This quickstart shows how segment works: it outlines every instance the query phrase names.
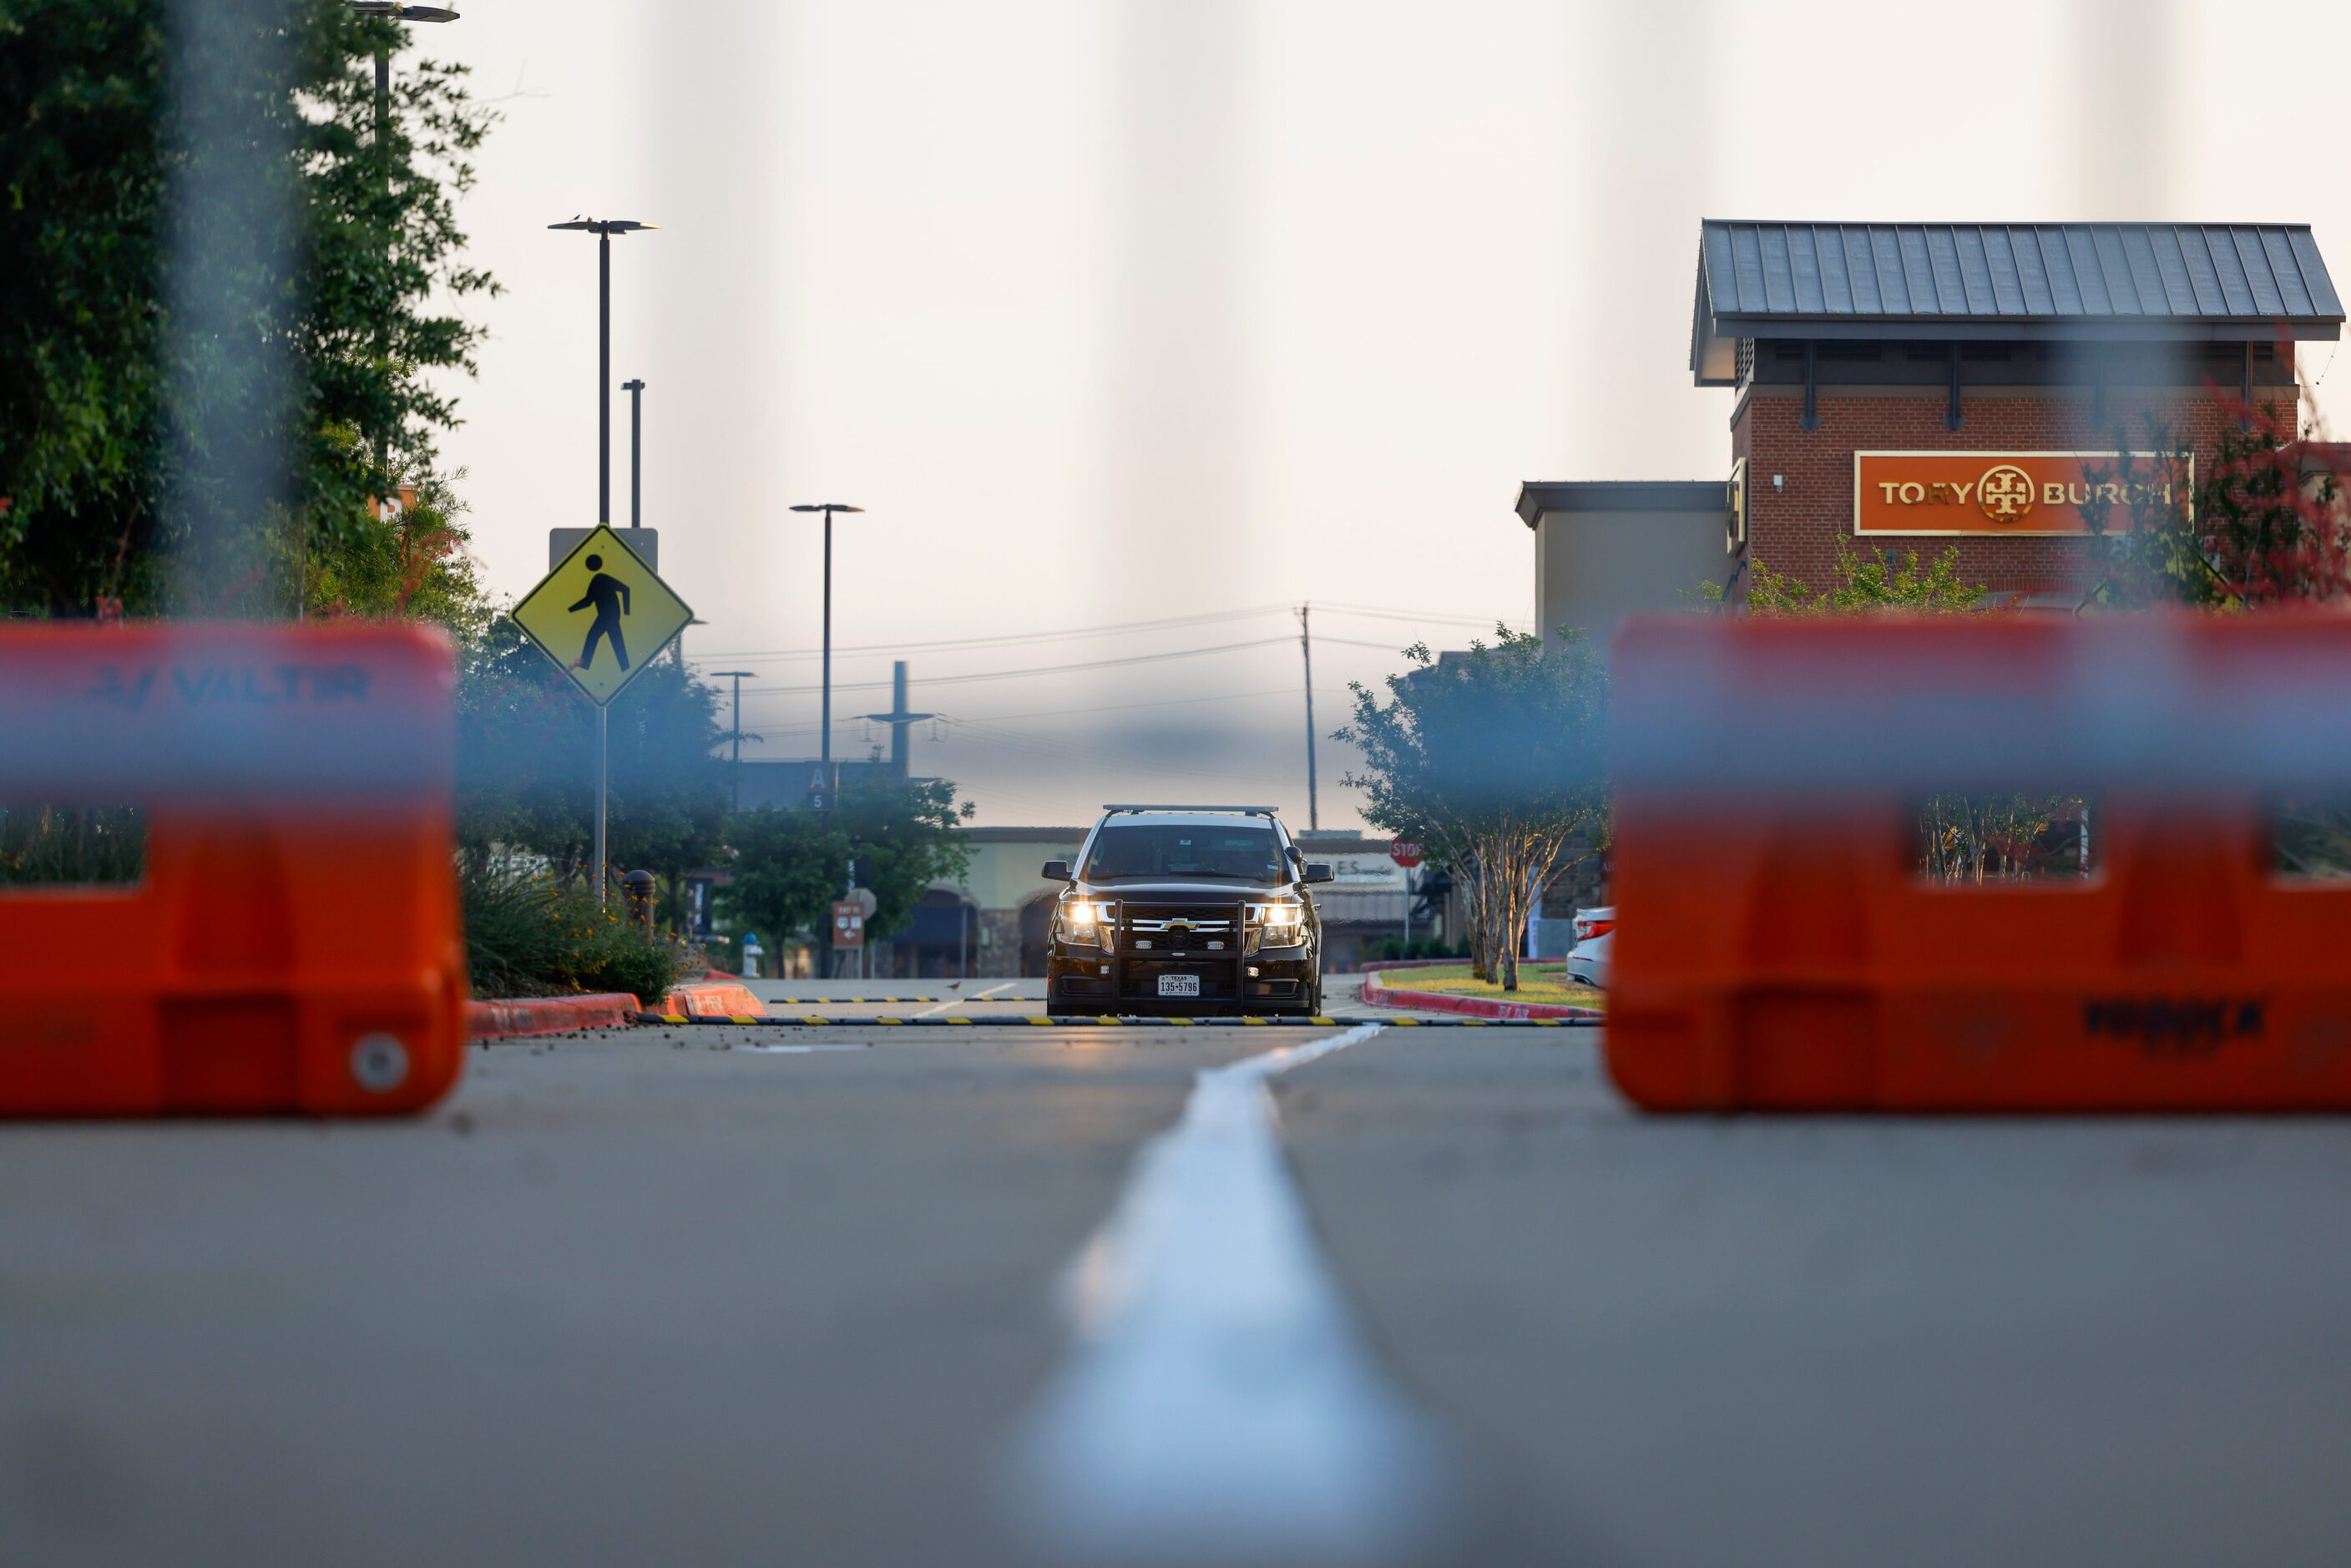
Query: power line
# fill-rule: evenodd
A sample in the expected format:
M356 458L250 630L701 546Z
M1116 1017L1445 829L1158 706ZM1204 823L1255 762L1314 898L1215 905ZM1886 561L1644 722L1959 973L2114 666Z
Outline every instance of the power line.
M1388 642L1335 637L1322 633L1313 640L1318 643L1373 649L1401 654L1402 649Z
M1068 716L1207 704L1232 704L1271 697L1290 698L1297 695L1292 688L1283 687L1249 692L1048 710L1025 710L1014 713L966 716L942 711L933 718L951 727L949 735L925 743L943 746L954 743L953 727L964 725L987 725L1001 721L1051 716ZM772 743L816 734L820 727L811 723L764 729L753 737ZM1344 686L1316 686L1316 695L1330 697L1345 697L1349 692ZM752 762L776 760L754 757ZM727 737L724 733L718 738L723 745Z
M922 684L925 686L1047 675L1079 671L1165 662L1290 643L1290 638L1283 636L1157 653L1092 660L1054 665L926 677ZM763 695L805 694L821 689L816 685L750 687L751 691ZM835 691L885 688L892 683L885 681L832 684Z
M1083 715L1147 708L1244 701L1273 696L1289 697L1295 695L1291 688L1284 687L1250 692L1051 710L1032 710L1009 714L991 715L967 719L948 713L941 716L951 723L987 723L1008 719ZM1315 687L1320 695L1343 695L1345 687Z
M1389 619L1434 624L1442 623L1481 626L1489 629L1499 623L1507 623L1510 617L1473 616L1332 603L1317 601L1314 607L1327 612L1379 619Z
M1112 623L1057 631L1011 633L836 647L834 653L904 653L1023 644L1186 628L1261 617L1282 611L1279 605ZM713 653L710 657L780 660L819 657L821 651L809 648Z
M1103 668L1159 663L1252 648L1285 644L1292 640L1285 636L1162 653L1083 661L1019 669L930 676L919 683L926 686L1057 674ZM807 694L820 691L820 685L764 685L745 688L747 695L768 696ZM1325 636L1317 640L1332 644L1370 649L1395 654L1403 652L1390 643ZM891 681L874 681L852 683L833 682L833 691L878 690L891 687Z
M1013 633L835 647L834 654L896 654L1031 644L1100 636L1121 635L1228 622L1290 612L1290 605L1270 605L1244 609L1097 625L1057 631ZM1494 618L1367 607L1332 605L1325 607L1330 612L1425 624L1489 628L1496 623ZM709 658L778 661L821 657L821 649L784 649L780 650L713 652Z
M1238 775L1182 767L1144 758L1134 752L1112 750L1063 742L998 726L966 724L966 733L970 738L1049 759L1068 756L1089 761L1128 767L1144 766L1155 773L1223 783L1250 783L1259 781L1263 775Z

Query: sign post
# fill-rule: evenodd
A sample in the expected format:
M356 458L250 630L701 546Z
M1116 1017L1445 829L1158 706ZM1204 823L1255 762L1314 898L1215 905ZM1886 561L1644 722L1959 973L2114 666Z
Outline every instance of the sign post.
M832 945L837 949L845 951L862 949L864 944L863 929L865 912L860 904L852 900L840 900L832 904Z
M1421 845L1412 841L1395 838L1390 841L1389 852L1391 858L1405 873L1405 894L1404 902L1403 939L1405 948L1409 948L1414 890L1413 872L1422 862Z
M605 903L609 766L609 702L693 621L693 612L612 528L601 526L589 532L512 611L514 622L598 708L599 749L593 843L597 899Z

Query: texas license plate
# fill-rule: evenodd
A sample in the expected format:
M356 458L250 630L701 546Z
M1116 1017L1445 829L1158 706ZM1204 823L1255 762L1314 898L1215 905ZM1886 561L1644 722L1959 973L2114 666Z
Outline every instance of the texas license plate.
M1163 998L1197 998L1200 994L1200 977L1196 975L1163 975L1158 977L1158 995Z

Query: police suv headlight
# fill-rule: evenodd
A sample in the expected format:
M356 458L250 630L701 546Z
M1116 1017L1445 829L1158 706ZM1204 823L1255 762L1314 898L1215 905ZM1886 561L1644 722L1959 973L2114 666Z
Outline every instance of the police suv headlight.
M1252 904L1248 907L1247 917L1250 931L1249 951L1261 947L1279 947L1299 945L1303 939L1306 909L1303 904L1283 902Z
M1080 898L1064 900L1060 908L1060 921L1063 940L1076 944L1107 946L1106 936L1114 924L1114 914L1110 904Z

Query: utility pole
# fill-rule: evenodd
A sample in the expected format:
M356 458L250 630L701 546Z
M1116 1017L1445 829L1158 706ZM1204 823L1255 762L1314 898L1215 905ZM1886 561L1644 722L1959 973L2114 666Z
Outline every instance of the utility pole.
M862 513L863 507L840 503L794 505L789 509L800 514L822 513L824 519L821 657L820 671L820 768L829 806L838 793L838 781L832 770L831 724L831 662L832 524L835 512Z
M1304 662L1306 741L1310 830L1319 830L1314 720L1313 716L1310 605L1301 604L1296 612L1301 627L1301 649Z
M892 736L889 760L893 776L902 781L909 778L911 751L908 734L912 724L937 717L935 714L908 711L908 663L893 660L893 709L889 713L862 715L867 721L889 724Z
M740 787L740 752L742 735L740 727L740 699L741 681L751 676L751 672L715 672L716 678L732 678L733 684L732 766L733 769L733 810L738 813L742 810Z

